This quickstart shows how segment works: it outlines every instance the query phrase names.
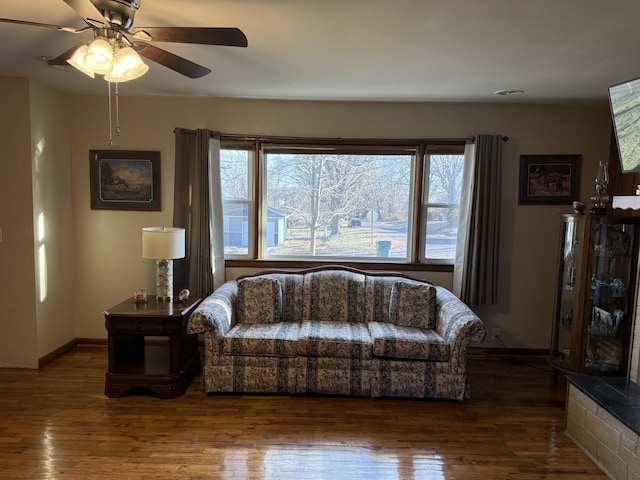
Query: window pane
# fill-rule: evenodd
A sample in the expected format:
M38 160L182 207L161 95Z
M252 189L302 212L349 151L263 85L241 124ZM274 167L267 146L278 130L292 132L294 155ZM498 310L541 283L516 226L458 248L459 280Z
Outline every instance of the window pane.
M226 150L222 149L220 153L221 166L220 164L222 193L223 200L236 199L240 199L244 200L248 199L249 186L248 168L249 152L245 150Z
M249 205L246 203L223 203L224 231L224 249L225 255L247 255L249 242Z
M428 204L438 203L453 204L459 204L461 191L462 180L462 176L464 165L464 155L430 155L429 180L429 187Z
M250 168L249 162L252 157L252 151L239 149L228 148L221 150L220 164L221 178L221 191L223 200L224 234L225 255L249 255L249 245L252 241L250 233L251 205L251 180L249 176Z
M449 154L445 155L434 155L427 156L429 180L426 186L428 200L426 204L426 234L424 248L424 256L426 260L444 260L448 262L455 259L459 209L464 163L464 155Z
M262 239L265 256L314 257L352 257L367 258L384 257L407 258L408 252L411 182L413 155L374 155L331 153L266 153L266 198L267 204L265 229L267 236Z
M441 208L427 207L427 223L425 245L425 257L429 259L455 259L459 213L458 208Z

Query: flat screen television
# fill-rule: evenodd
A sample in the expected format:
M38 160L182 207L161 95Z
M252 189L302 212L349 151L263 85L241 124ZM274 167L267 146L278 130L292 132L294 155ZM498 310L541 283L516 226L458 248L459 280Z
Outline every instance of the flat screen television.
M640 172L640 78L609 87L609 98L622 172L625 173Z

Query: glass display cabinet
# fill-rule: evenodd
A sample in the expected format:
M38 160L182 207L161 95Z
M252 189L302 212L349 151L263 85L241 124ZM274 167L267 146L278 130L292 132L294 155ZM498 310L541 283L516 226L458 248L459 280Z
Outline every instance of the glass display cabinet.
M551 364L558 370L572 373L602 375L625 375L632 327L637 270L638 226L637 220L631 217L590 216L579 214L566 214L563 219L550 356Z

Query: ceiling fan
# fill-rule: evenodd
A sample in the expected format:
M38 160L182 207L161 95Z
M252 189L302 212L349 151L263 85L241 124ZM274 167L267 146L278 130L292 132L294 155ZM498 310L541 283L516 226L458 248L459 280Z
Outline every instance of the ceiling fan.
M208 75L212 70L152 45L149 41L244 47L247 47L247 39L243 32L237 28L195 27L151 27L137 28L133 27L135 12L140 8L141 0L63 0L82 17L87 26L79 29L72 27L19 20L0 18L0 22L50 28L73 34L93 30L94 39L81 41L55 58L46 60L49 65L65 65L70 64L87 74L93 76L75 63L79 55L85 63L89 63L89 50L94 44L107 42L113 52L120 53L120 58L125 61L125 52L133 51L135 56L139 55L193 79ZM142 73L140 67L127 78L121 78L92 67L89 69L94 73L104 74L107 80L116 82L130 80L145 73L149 68L138 58L139 64L144 65ZM95 58L102 59L99 53Z

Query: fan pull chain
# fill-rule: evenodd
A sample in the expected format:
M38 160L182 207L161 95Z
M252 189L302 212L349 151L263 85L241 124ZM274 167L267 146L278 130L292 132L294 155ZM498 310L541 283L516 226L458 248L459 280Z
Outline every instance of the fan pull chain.
M112 131L112 113L111 90L111 83L112 82L108 81L108 102L109 106L108 110L109 132L109 144L107 148L112 149L114 145Z
M114 48L113 52L115 75L116 80L115 85L115 109L116 113L115 134L116 136L120 136L119 116L119 100L118 73L117 50L118 49ZM109 78L108 82L109 110L109 149L114 148L112 125L113 127L112 110L111 85L111 81Z
M114 44L113 51L113 57L115 76L116 80L115 91L116 124L115 125L115 135L120 137L119 114L119 74L118 67L119 69L118 54L118 49Z
M119 115L119 90L118 86L119 82L116 82L115 92L116 108L116 127L115 132L116 136L120 136Z

